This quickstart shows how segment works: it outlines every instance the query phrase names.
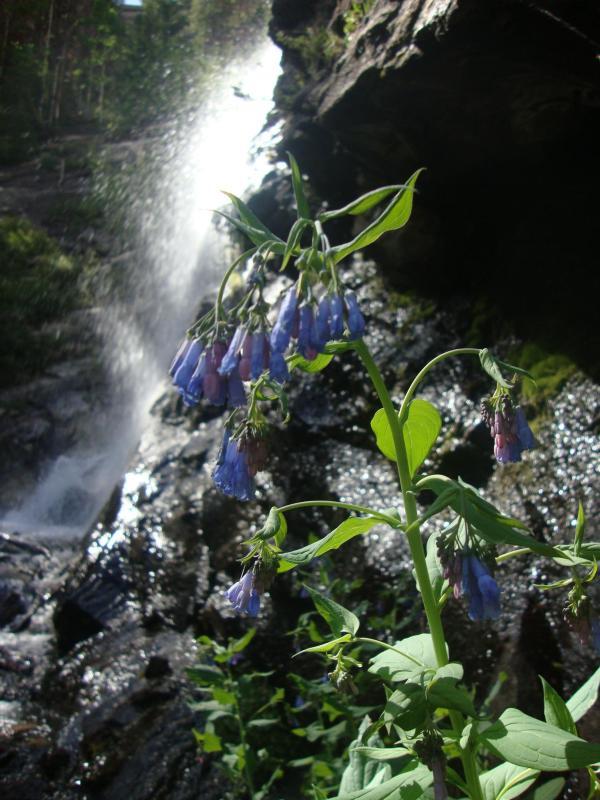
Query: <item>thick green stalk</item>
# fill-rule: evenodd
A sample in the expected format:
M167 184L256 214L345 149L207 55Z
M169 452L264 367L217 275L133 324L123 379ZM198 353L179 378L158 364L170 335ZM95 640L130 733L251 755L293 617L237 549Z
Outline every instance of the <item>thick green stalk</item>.
M412 484L402 426L408 412L408 405L418 385L425 376L428 370L444 358L461 354L478 354L480 350L473 348L462 348L442 354L431 361L420 371L412 383L405 397L398 415L381 374L364 342L360 340L354 345L365 366L384 410L393 438L396 455L398 475L404 503L407 528L414 525L407 533L407 537L413 561L417 582L421 595L438 666L444 666L449 662L439 606L435 598L428 572L425 553L419 527L414 524L418 518L418 512L415 496L412 490ZM465 777L472 800L484 800L478 776L478 770L473 752L467 747L461 754ZM456 712L450 712L450 718L455 732L459 733L464 725L462 715Z

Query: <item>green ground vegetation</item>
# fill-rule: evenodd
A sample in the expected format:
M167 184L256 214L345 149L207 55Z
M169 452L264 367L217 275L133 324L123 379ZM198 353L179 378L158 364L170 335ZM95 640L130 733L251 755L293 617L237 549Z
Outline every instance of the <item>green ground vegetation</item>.
M0 335L3 345L0 355L0 386L12 385L22 378L38 374L61 353L61 344L56 335L47 329L48 324L62 318L68 312L78 307L82 302L79 286L79 279L82 269L77 260L63 252L55 240L23 218L10 216L0 219L0 261L2 268L0 275Z
M257 32L264 30L269 4L263 0L146 0L140 13L124 15L111 0L8 0L0 5L0 163L11 163L28 158L49 134L74 124L92 124L113 135L122 135L147 124L180 107L184 98L201 92L210 83L221 60L252 45Z

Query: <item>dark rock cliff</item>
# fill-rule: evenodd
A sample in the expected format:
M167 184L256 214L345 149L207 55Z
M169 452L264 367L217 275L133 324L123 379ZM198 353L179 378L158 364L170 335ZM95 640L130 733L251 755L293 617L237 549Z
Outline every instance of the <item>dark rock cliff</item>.
M599 283L591 268L595 256L594 221L597 211L595 177L599 167L597 143L600 130L600 9L595 2L527 2L523 0L381 0L360 4L346 1L298 4L289 0L274 0L271 34L284 50L284 70L276 95L286 123L282 148L293 151L318 192L332 203L346 202L356 193L405 179L418 167L428 167L419 184L418 209L407 231L386 238L377 255L391 280L446 299L461 292L479 300L496 330L506 323L551 349L566 352L592 371L597 370L591 346L599 343L594 308Z

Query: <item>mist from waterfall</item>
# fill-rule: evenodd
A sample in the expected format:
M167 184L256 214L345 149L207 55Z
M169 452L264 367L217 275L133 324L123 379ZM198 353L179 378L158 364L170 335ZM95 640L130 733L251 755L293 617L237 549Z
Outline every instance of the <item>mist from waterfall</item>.
M279 70L280 51L266 37L252 54L222 68L199 108L185 110L165 128L152 148L151 170L146 163L126 193L127 223L134 249L121 260L126 289L114 295L100 313L99 326L112 401L99 413L91 415L77 445L56 459L29 498L2 520L2 527L48 538L76 538L87 531L122 475L149 420L151 406L165 389L166 368L178 342L195 316L202 297L214 290L232 255L230 245L214 226L214 209L224 205L223 189L239 195L258 182L267 170L268 137L275 134L261 133L272 104L272 92Z

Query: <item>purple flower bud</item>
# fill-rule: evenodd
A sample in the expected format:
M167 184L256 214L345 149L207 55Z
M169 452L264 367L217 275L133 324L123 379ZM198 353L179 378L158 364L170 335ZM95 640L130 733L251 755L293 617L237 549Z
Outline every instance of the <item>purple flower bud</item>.
M181 343L173 360L170 367L169 372L170 376L173 377L181 365L183 361L188 350L192 343L190 339L186 337Z
M348 314L347 324L351 340L358 339L364 334L365 328L365 321L358 305L358 302L355 293L350 291L345 293L345 300Z
M225 355L218 369L219 375L229 376L238 365L240 352L246 332L245 328L243 326L239 326L236 330Z
M205 398L209 403L219 406L225 404L227 393L227 379L221 376L218 371L226 350L226 345L221 342L216 342L206 351L206 364L203 382L203 390Z
M331 338L330 329L331 305L329 296L325 295L319 302L316 318L316 338L317 348L321 353L325 345Z
M247 400L243 384L237 366L229 375L227 381L227 391L228 405L231 407L242 407L246 405Z
M204 376L203 383L203 390L205 399L212 405L219 406L224 405L226 401L227 389L227 379L222 377L216 371L210 372L207 371Z
M341 338L344 330L343 303L341 296L338 294L333 294L330 299L330 307L331 311L330 320L330 336L333 341Z
M466 552L462 554L462 586L464 595L469 599L468 615L473 620L496 619L500 613L500 589L486 566L473 554Z
M300 319L298 339L298 350L303 357L308 360L313 360L319 352L315 346L316 337L314 312L312 306L307 303L300 306Z
M227 596L234 608L239 613L246 613L250 616L254 617L258 615L260 608L260 597L254 585L254 576L252 572L246 572L241 579L230 587L227 592Z
M203 353L193 374L189 381L185 390L179 390L184 402L188 406L192 406L198 403L202 396L204 379L206 368L206 353Z
M224 437L220 455L212 474L213 480L217 488L226 495L235 497L239 500L246 501L254 499L255 488L253 479L249 471L246 456L239 448L239 442L230 440L228 431L226 431Z
M296 288L294 285L286 294L281 304L278 316L275 324L271 333L270 340L271 349L276 352L281 353L285 352L289 344L291 336L296 312L298 299Z
M277 351L272 350L270 357L270 378L282 384L286 382L290 379L290 373L284 355Z
M202 353L203 347L200 341L196 339L191 342L184 355L178 368L173 377L173 384L181 391L185 391L190 380L196 368L199 359Z
M265 332L259 332L252 335L252 347L250 361L250 375L253 380L256 380L268 366L268 341Z
M522 408L518 406L515 411L515 416L516 432L520 445L523 450L527 450L535 448L537 445L535 438L527 422Z

